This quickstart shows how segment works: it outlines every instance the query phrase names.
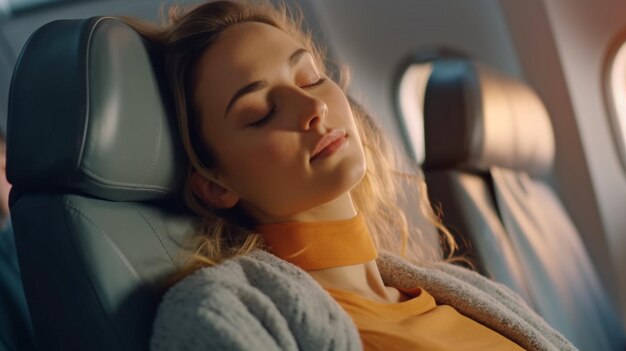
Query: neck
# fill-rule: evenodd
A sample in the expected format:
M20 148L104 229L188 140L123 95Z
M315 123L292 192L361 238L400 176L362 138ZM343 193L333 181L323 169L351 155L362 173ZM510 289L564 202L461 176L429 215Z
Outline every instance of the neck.
M343 220L354 217L357 213L355 206L354 206L350 192L347 192L339 197L329 202L307 210L293 214L279 215L267 213L258 208L252 207L247 204L243 205L246 211L252 215L259 224L291 222L317 222Z
M403 301L407 298L396 289L386 286L383 281L375 261L373 260L365 263L347 266L318 270L307 271L307 273L325 289L332 289L348 291L376 301L391 302Z

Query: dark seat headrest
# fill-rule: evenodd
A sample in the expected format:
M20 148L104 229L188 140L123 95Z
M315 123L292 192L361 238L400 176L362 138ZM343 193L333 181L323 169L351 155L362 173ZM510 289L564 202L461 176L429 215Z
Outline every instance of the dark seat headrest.
M21 53L13 75L10 94L7 139L7 171L10 182L22 192L31 189L73 191L111 200L123 201L155 199L178 192L183 182L187 164L179 139L165 83L161 81L163 76L158 49L150 46L129 26L117 19L109 17L95 17L84 20L63 20L51 22L37 30L26 43Z
M547 111L541 100L531 88L519 80L497 72L480 64L461 59L441 59L433 62L432 72L429 78L424 100L425 168L455 168L459 167L482 171L494 166L525 171L535 175L543 174L551 169L555 151L553 131Z

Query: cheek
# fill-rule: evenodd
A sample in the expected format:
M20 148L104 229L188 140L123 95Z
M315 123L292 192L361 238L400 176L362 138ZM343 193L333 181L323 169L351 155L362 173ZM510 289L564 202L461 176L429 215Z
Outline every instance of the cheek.
M239 137L237 142L232 143L231 147L225 149L223 154L225 163L228 173L238 178L243 177L243 181L251 177L258 179L267 176L275 177L280 174L285 174L290 167L295 164L300 164L299 160L301 153L296 139L287 133L278 131L270 132L260 130L248 135L244 135Z
M250 138L247 150L256 163L264 165L267 167L280 167L294 161L299 154L299 149L296 141L293 137L293 133L288 134L284 132L274 132L265 135L261 135L257 138Z

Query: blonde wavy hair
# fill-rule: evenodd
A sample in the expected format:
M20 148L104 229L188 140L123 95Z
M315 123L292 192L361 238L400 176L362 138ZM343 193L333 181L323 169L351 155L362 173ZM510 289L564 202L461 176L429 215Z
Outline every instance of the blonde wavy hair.
M165 56L165 66L171 90L174 94L178 121L183 144L190 162L189 176L194 169L204 176L209 177L209 171L214 165L214 157L199 133L200 118L193 92L198 61L205 50L218 40L226 29L239 23L256 22L267 24L285 32L313 54L322 70L328 75L328 67L322 50L314 43L310 34L303 29L301 12L295 13L284 4L275 6L266 2L216 1L192 7L172 6L167 17L159 25L130 18L123 19L146 39L162 48ZM423 175L417 166L412 173L398 171L400 164L391 145L385 138L370 116L354 100L350 102L364 148L367 165L366 174L362 180L351 192L355 207L363 214L377 248L398 254L415 262L436 259L451 258L456 248L454 238L431 208ZM254 232L254 222L238 208L223 210L208 207L191 190L188 176L184 195L187 206L200 217L198 231L193 240L193 252L179 274L179 278L201 267L216 265L226 259L248 253L256 248L263 248L262 236ZM410 231L405 214L399 204L407 182L420 194L418 206L425 217L438 228L441 235L440 246L426 245L416 240L417 234ZM339 81L345 93L347 87L347 75L341 70Z

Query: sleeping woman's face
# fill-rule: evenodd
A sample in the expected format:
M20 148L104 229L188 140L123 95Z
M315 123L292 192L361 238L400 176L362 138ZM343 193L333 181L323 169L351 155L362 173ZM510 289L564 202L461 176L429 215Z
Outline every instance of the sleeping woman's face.
M205 52L199 60L194 95L200 119L200 135L216 160L211 182L196 173L191 185L195 192L214 206L231 207L238 203L260 222L271 222L297 220L300 214L321 208L341 199L349 198L349 191L362 180L366 167L363 149L348 100L340 87L326 76L312 55L296 41L281 30L266 24L252 22L235 25L224 32L222 37Z

